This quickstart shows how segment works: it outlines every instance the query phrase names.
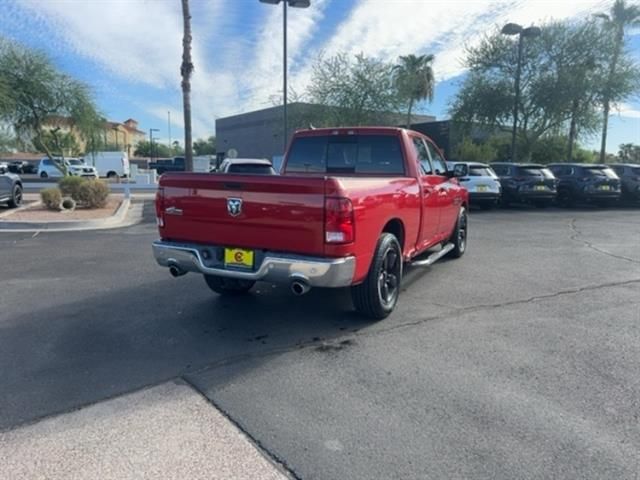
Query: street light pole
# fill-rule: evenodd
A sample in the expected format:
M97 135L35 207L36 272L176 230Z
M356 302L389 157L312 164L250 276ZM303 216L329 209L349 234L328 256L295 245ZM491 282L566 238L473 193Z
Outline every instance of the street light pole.
M535 37L541 34L540 28L532 26L526 28L514 23L510 23L503 26L501 33L507 35L518 35L518 51L516 71L515 82L515 97L513 109L513 121L511 145L511 162L517 162L517 155L516 142L517 132L518 112L520 97L520 81L522 64L523 42L523 37Z
M286 149L288 137L288 123L287 100L287 19L287 8L288 6L296 8L308 8L310 5L310 0L258 0L262 3L277 5L281 2L283 3L283 154Z

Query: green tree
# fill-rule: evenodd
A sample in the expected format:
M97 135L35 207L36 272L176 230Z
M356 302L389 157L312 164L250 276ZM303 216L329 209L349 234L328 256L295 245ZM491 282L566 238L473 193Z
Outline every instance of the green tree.
M397 124L397 113L404 104L404 100L394 81L393 68L391 64L359 54L352 59L344 53L326 59L320 56L314 64L311 82L306 93L313 103L328 107L317 116L316 126L333 125L331 126L390 125Z
M393 67L394 79L397 88L401 95L405 97L408 103L407 118L406 124L407 128L411 128L411 115L414 104L421 101L426 100L432 101L434 92L435 79L432 65L435 57L432 55L418 55L411 54L406 56L400 56L398 64Z
M30 143L53 160L56 152L64 152L65 133L58 127L51 128L52 120L63 118L83 139L87 139L96 131L101 128L101 121L88 86L59 71L43 53L30 50L5 41L0 46L0 79L7 89L11 108L0 109L0 120L11 125L17 137L25 143ZM63 164L53 163L66 175L66 168Z
M42 134L41 141L44 144L50 146L50 150L54 157L79 156L82 152L74 134L70 132L63 132L58 128L54 128L54 129L46 131Z
M195 155L199 156L204 155L216 155L216 137L212 135L205 139L199 139L195 141L193 146Z
M626 29L640 25L640 6L636 5L627 5L624 0L616 0L609 14L601 13L595 16L603 20L605 30L613 41L609 66L609 76L602 93L603 117L602 136L601 141L600 160L603 164L605 160L608 126L609 114L612 102L621 100L615 91L616 75L620 66L620 60L624 53L623 49L625 41L625 33Z
M557 24L553 26L555 34L542 40L550 42L543 47L548 53L551 70L557 74L557 89L565 99L563 103L568 120L568 136L566 137L565 156L560 156L558 160L564 158L572 162L577 140L581 136L594 134L598 130L600 123L600 115L597 108L599 93L602 85L606 80L606 64L608 60L608 40L602 36L599 28L592 21L575 24Z
M559 135L568 127L571 139L565 145L565 158L568 144L572 148L579 135L592 133L598 128L597 101L606 73L606 63L607 41L592 24L575 24L555 22L543 25L540 37L526 39L523 45L523 55L518 123L518 150L522 159L530 159L535 143L549 135ZM513 104L515 96L513 83L517 62L517 45L497 30L492 34L488 35L476 46L467 49L466 65L471 69L450 109L454 119L468 125L479 123L492 126L507 125L513 122ZM637 69L627 61L624 69L619 69L612 87L619 98L633 91Z
M454 158L460 161L471 162L489 163L496 160L498 152L498 148L496 144L492 142L475 142L468 138L464 138L462 142L458 144L454 151Z
M630 163L640 163L640 145L636 145L633 143L626 143L619 146L618 158L623 162Z
M194 68L192 61L191 50L192 37L191 26L191 16L189 6L189 0L182 0L183 26L183 51L181 69L182 80L181 84L183 96L184 125L185 143L185 167L186 171L193 171L192 123L191 118L191 78Z
M166 145L157 142L153 142L153 146L149 141L142 141L138 143L134 152L134 155L138 157L172 157L174 153L172 149Z

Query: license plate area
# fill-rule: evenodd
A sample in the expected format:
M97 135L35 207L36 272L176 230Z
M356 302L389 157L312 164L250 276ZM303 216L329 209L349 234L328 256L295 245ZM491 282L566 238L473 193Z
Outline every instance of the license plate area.
M254 251L245 249L237 248L224 248L224 267L230 267L246 269L253 269L254 263Z
M478 192L487 192L489 190L488 186L484 185L477 185L476 189L477 189Z
M544 191L546 190L546 186L542 185L538 185L533 188L537 191Z
M608 185L602 185L598 188L601 190L604 191L608 191L612 188Z

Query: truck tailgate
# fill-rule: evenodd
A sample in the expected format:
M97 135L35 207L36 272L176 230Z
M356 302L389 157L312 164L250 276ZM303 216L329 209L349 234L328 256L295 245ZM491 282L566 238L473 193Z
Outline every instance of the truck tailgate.
M159 228L163 239L233 247L239 247L313 255L322 255L324 251L324 211L325 179L321 177L293 177L249 175L180 173L163 175L160 180L161 203L158 208L163 216L164 227Z

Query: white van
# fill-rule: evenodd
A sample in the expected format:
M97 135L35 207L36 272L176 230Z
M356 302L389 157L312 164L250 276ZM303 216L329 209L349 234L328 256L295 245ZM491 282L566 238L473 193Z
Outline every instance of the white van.
M95 166L100 177L115 178L129 176L130 172L130 166L128 156L126 152L108 152L96 152L92 154L88 154L85 158L86 164Z

